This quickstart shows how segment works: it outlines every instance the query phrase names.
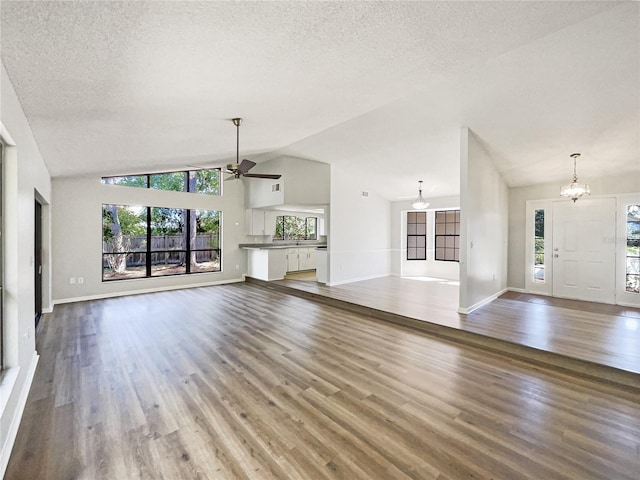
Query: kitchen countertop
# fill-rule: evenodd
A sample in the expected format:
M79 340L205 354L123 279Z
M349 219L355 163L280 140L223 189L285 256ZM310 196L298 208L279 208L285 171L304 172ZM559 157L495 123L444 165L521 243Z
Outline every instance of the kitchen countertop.
M326 248L327 244L323 243L315 242L317 243L259 243L239 244L239 248L250 249L274 249L297 248L307 248L322 247Z

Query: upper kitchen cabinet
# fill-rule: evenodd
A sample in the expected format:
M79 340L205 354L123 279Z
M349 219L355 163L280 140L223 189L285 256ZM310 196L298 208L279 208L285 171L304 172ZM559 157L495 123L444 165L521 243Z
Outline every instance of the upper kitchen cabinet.
M265 208L286 205L306 205L310 206L330 204L330 168L329 164L312 161L294 157L282 156L257 165L252 169L251 173L263 173L282 174L281 178L276 180L249 178L243 178L245 185L245 208Z
M266 212L263 210L259 210L248 209L246 212L246 235L265 235L269 234L266 230Z

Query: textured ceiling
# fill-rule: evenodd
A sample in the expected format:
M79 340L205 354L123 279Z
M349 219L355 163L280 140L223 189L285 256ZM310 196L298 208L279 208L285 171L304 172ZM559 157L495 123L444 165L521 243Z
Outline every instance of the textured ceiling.
M556 181L564 184L571 175L570 153L581 151L580 179L615 173L640 174L639 3L633 2L150 2L17 2L1 1L1 56L52 176L94 173L114 174L223 164L235 157L235 128L229 119L238 115L246 119L241 129L241 156L260 161L283 153L330 163L347 174L355 173L363 189L375 191L390 199L415 194L417 180L425 180L425 193L434 196L458 193L459 127L468 126L481 138L510 186Z

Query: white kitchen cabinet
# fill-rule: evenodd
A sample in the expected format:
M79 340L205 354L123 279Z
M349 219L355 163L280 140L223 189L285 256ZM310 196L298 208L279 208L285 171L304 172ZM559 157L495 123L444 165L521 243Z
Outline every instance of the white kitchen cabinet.
M312 269L316 269L317 265L317 248L313 247L309 249L309 268Z
M300 247L288 248L286 253L287 267L287 272L303 271L316 269L317 262L316 261L316 251L315 247L308 248Z
M299 257L299 270L312 270L316 268L316 252L315 248L299 248L298 259Z
M276 218L281 212L266 210L265 213L265 235L275 236L276 232Z
M283 279L286 273L286 261L285 257L286 253L283 249L246 248L248 259L247 263L248 271L247 276L267 281L278 280Z
M325 284L328 282L328 271L327 252L326 248L316 249L316 274L317 282Z
M246 216L246 235L266 235L265 230L265 211L256 209L248 209Z
M288 248L287 251L286 256L287 268L287 272L295 272L300 270L299 259L299 248Z

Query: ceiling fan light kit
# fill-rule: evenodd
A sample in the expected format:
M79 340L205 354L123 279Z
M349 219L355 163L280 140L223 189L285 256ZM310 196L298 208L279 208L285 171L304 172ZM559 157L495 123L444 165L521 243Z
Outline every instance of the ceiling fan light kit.
M584 184L578 183L578 180L576 170L576 160L580 157L581 153L574 153L569 156L573 158L574 166L573 181L568 185L561 187L560 195L564 197L568 197L575 203L577 199L581 197L586 195L590 195L590 187L588 184Z
M429 202L426 201L422 195L422 185L423 181L419 181L419 194L417 198L412 202L412 207L417 210L425 209L429 206Z
M272 179L277 179L281 178L281 174L251 174L247 172L257 164L244 158L241 163L239 160L239 128L242 123L242 118L233 118L232 121L235 126L237 131L236 140L236 164L228 164L226 167L227 172L234 175L226 180L234 179L238 179L241 177Z

